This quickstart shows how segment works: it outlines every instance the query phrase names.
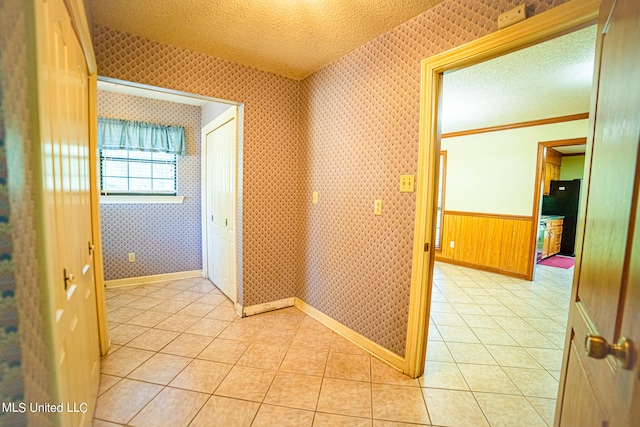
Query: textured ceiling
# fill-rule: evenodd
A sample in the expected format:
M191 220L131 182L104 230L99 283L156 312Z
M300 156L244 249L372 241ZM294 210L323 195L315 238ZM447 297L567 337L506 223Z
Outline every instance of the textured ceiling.
M442 121L442 132L445 133L568 115L588 112L590 99L594 62L596 27L592 26L467 68L445 73Z
M165 43L178 46L295 79L302 79L383 33L431 8L441 0L206 0L90 0L94 23Z

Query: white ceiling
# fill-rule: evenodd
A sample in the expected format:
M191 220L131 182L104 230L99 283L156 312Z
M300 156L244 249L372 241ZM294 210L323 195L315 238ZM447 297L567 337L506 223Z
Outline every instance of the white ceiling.
M594 58L596 27L591 26L567 35L466 68L446 73L444 79L442 123L442 132L446 133L589 112Z
M581 144L579 145L563 146L557 147L553 147L555 150L561 153L566 155L569 154L584 154L586 151L586 144Z
M228 0L222 1L198 0L89 0L94 23L164 43L182 47L294 79L302 79L387 31L431 8L443 0Z

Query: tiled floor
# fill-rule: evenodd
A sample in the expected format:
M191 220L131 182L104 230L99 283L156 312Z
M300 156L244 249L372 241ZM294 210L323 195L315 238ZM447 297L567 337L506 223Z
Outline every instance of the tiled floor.
M293 307L242 319L236 315L230 302L206 279L190 279L152 284L107 291L107 306L113 344L109 355L102 359L102 375L94 426L130 425L141 426L398 426L409 425L468 426L531 426L552 424L561 358L572 271L540 266L535 283L444 264L436 264L426 375L414 381L374 358Z

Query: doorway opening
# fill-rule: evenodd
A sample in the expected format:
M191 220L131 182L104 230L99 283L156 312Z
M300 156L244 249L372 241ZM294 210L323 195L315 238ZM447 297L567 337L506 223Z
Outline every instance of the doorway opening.
M182 127L184 131L186 148L183 155L176 155L173 163L156 166L152 161L141 158L140 165L128 165L129 180L147 179L141 175L145 170L152 175L150 179L158 178L157 171L164 180L174 179L175 191L170 195L152 195L139 191L135 194L115 196L103 195L100 202L105 266L106 287L123 286L157 281L196 277L210 278L207 267L212 256L206 249L205 224L207 184L204 179L206 163L202 140L202 128L230 110L234 111L235 132L232 153L233 157L231 175L226 179L234 191L228 203L229 219L233 218L234 229L228 240L233 242L232 255L227 256L232 262L229 273L234 277L232 299L237 304L238 287L242 286L241 276L242 260L237 242L241 242L241 221L241 186L242 164L236 160L242 153L243 108L241 104L229 101L109 78L100 77L98 84L98 115L124 120Z
M435 254L429 248L434 239L438 175L437 161L440 148L440 137L442 130L439 124L442 106L442 83L444 73L473 65L553 38L592 25L598 16L598 2L590 2L583 4L572 2L554 9L544 14L525 21L520 25L508 28L504 31L487 36L471 44L425 60L422 65L423 75L421 105L421 137L419 151L418 187L414 247L414 258L410 302L408 334L405 372L411 376L418 376L423 370L425 365L427 330L433 291L434 268ZM451 187L451 179L447 177L447 188ZM531 159L535 162L535 147ZM448 149L447 158L451 158L451 153ZM529 228L533 219L529 216ZM530 173L536 174L533 166ZM531 215L532 209L526 215Z

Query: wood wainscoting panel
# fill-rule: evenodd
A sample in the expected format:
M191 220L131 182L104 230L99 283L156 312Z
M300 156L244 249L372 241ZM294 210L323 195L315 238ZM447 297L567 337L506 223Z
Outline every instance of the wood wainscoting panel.
M436 258L440 261L448 262L506 274L521 277L527 277L529 263L534 254L530 252L532 217L463 212L444 211L443 226L442 251Z

